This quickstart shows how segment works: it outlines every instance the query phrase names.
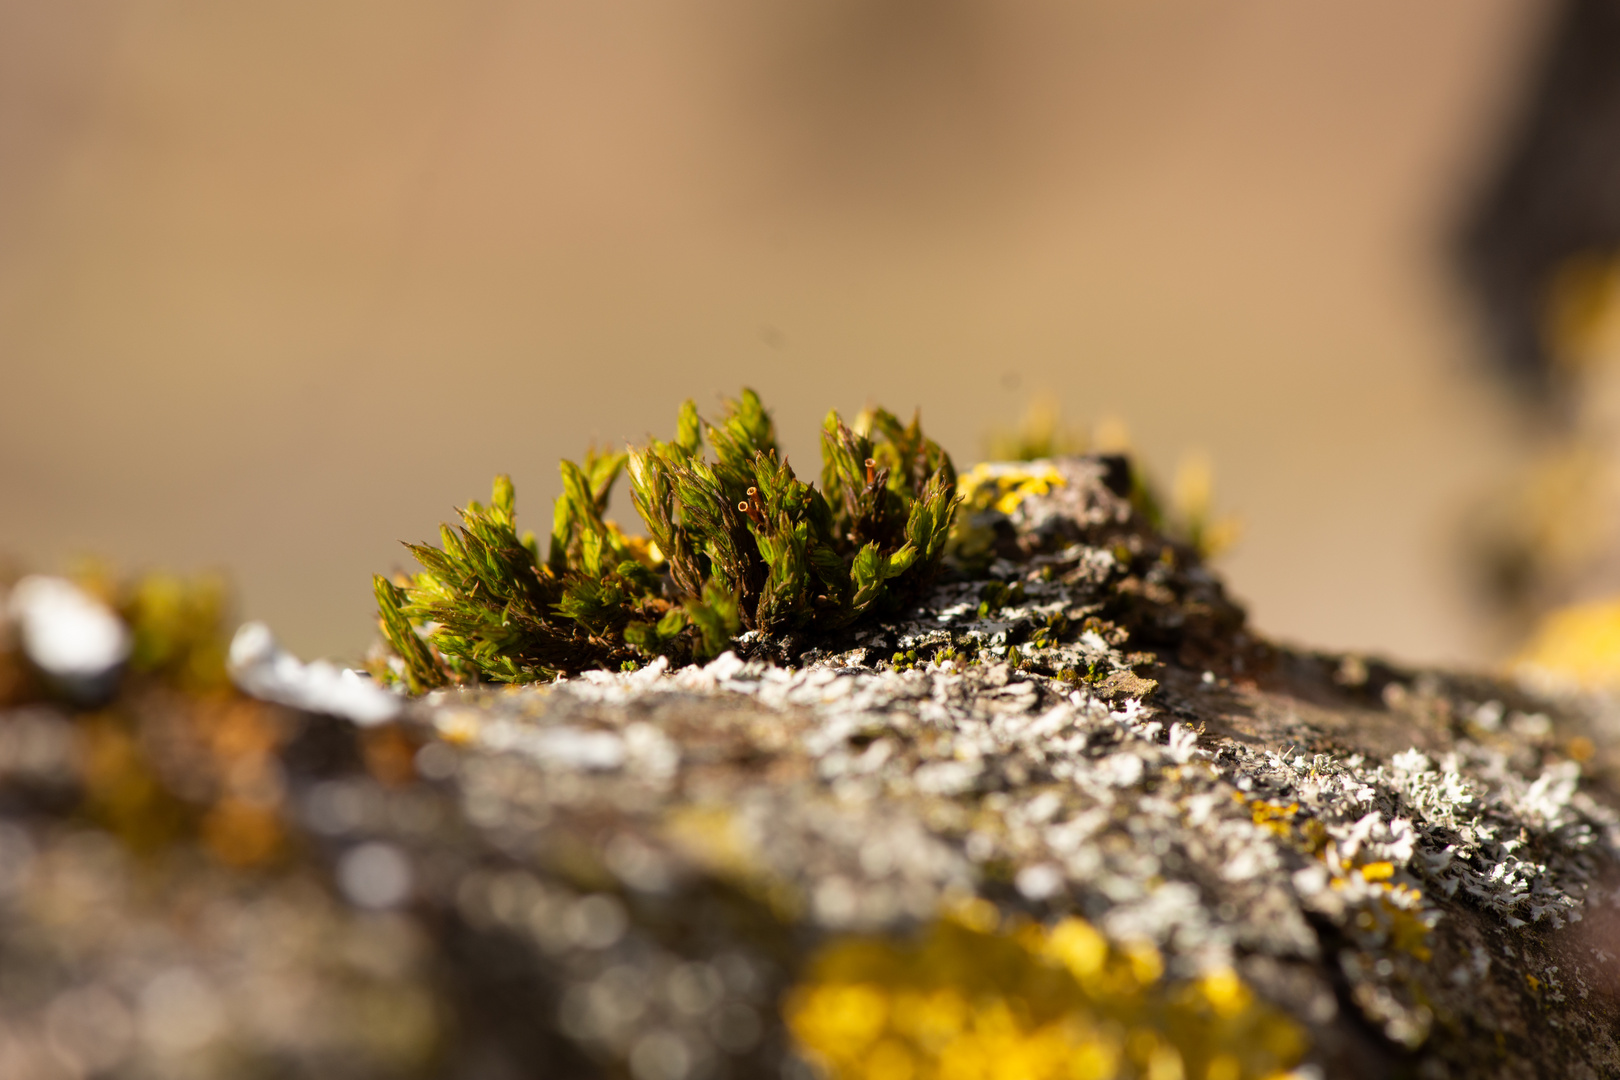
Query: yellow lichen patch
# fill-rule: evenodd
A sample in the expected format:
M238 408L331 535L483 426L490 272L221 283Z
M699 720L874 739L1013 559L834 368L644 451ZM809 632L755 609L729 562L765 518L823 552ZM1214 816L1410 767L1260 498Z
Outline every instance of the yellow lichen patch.
M1297 824L1297 840L1305 851L1311 854L1321 856L1330 838L1326 827L1320 820L1309 818Z
M959 507L954 519L948 543L950 558L965 564L987 563L993 554L995 531L980 516L989 511L1011 515L1027 497L1047 494L1054 488L1067 484L1065 478L1050 464L1036 463L983 462L958 478Z
M1321 821L1303 814L1298 802L1285 803L1249 797L1240 792L1232 792L1233 800L1248 809L1252 822L1303 853L1321 857L1329 839L1326 827Z
M1043 495L1066 484L1065 478L1052 466L1036 463L1024 465L984 462L975 466L959 479L958 486L964 511L970 512L993 509L1002 514L1012 514L1026 498L1034 495Z
M1294 1021L1262 1002L1232 971L1217 971L1193 980L1163 980L1162 958L1148 943L1114 946L1085 921L1069 917L1048 928L1029 923L988 927L977 906L970 924L949 916L935 923L919 941L855 938L835 941L814 958L803 982L788 996L785 1019L803 1050L836 1080L901 1077L907 1080L1106 1080L1112 1078L1237 1080L1283 1076L1303 1055L1306 1037Z
M1568 606L1552 613L1541 622L1528 644L1513 665L1519 672L1589 688L1620 689L1620 598Z
M1391 946L1425 963L1431 959L1430 935L1436 915L1424 906L1421 892L1404 886L1392 886L1389 895L1381 900L1381 907L1388 921L1388 933Z
M1391 947L1425 962L1431 958L1430 933L1439 914L1428 906L1421 891L1404 884L1395 884L1385 879L1393 872L1389 863L1373 863L1368 867L1336 868L1331 883L1337 889L1352 883L1361 883L1376 893L1376 902L1365 905L1358 916L1357 925L1366 932L1382 935Z
M1300 806L1296 803L1285 805L1264 800L1253 800L1249 805L1253 822L1280 838L1291 839L1294 835L1294 821ZM1234 796L1241 800L1241 795Z
M1361 898L1351 922L1363 933L1377 936L1391 947L1426 962L1431 956L1429 936L1439 914L1425 902L1422 891L1394 880L1398 868L1389 860L1345 861L1330 843L1331 837L1322 821L1301 815L1299 805L1249 798L1234 792L1234 799L1247 805L1253 822L1297 849L1322 861L1329 871L1329 887Z
M1314 818L1301 816L1299 803L1295 802L1287 804L1260 799L1249 800L1241 793L1233 792L1234 800L1246 805L1251 814L1251 820L1278 838L1288 841L1295 848L1307 854L1321 856L1329 839L1326 825Z

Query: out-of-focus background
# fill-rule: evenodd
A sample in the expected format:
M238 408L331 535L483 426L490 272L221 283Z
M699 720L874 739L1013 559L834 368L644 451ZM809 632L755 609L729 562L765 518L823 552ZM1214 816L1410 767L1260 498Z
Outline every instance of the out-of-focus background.
M1452 257L1454 235L1494 175L1550 36L1555 7L1531 0L1352 0L1313 4L1219 0L973 4L951 0L826 0L797 4L401 0L240 4L0 0L0 552L42 570L92 552L129 566L227 567L247 615L267 619L297 651L356 655L372 636L369 573L406 566L399 539L422 539L501 470L517 480L520 520L545 528L559 456L671 429L678 401L758 387L800 467L815 462L817 425L827 407L913 409L963 465L1043 394L1077 426L1123 421L1147 466L1168 480L1188 453L1215 463L1217 508L1245 525L1221 567L1263 631L1319 646L1367 648L1413 660L1489 663L1515 639L1468 567L1467 539L1493 486L1537 455L1546 427L1482 358L1489 349Z

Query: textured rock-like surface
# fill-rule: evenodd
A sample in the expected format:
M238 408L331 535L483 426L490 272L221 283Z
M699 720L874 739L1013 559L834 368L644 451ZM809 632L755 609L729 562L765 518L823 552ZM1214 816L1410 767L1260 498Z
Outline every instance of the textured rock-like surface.
M592 674L544 687L436 692L377 727L229 696L199 697L137 684L94 713L39 701L0 713L0 1076L617 1076L656 1080L846 1073L903 1076L1246 1076L1296 1068L1301 1076L1603 1076L1620 1074L1616 1002L1620 829L1610 772L1616 727L1604 701L1548 703L1498 683L1284 650L1256 639L1191 552L1148 531L1132 512L1110 461L1079 459L990 470L1007 496L973 522L989 573L939 584L915 612L780 664L782 643L752 640L703 668Z

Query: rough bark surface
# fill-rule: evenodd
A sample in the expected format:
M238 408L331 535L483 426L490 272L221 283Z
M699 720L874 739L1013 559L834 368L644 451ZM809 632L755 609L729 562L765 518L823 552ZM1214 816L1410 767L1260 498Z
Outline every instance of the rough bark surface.
M1501 682L1285 649L1258 639L1191 551L1148 530L1121 493L1117 464L1102 458L1006 467L1007 499L976 523L994 549L987 576L944 582L908 617L790 657L797 644L750 639L706 667L595 674L538 688L445 690L406 704L399 721L373 726L244 699L197 702L155 687L128 689L110 712L35 703L0 713L0 1070L5 1076L631 1076L643 1080L770 1076L1250 1076L1582 1077L1620 1075L1616 901L1620 896L1613 715L1605 701L1548 701Z

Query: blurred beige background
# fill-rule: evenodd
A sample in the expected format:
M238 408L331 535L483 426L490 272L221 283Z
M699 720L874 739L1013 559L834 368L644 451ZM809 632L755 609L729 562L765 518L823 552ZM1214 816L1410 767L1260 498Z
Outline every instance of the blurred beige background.
M558 459L590 442L668 432L679 399L759 387L801 466L814 462L816 425L827 407L916 407L961 462L1045 390L1077 421L1124 417L1147 461L1165 477L1185 450L1205 449L1216 463L1218 506L1246 524L1224 569L1264 630L1305 642L1480 664L1495 650L1453 566L1459 508L1521 448L1509 408L1475 372L1478 347L1440 245L1492 150L1549 10L1527 0L1085 0L972 4L950 0L816 0L807 3L419 0L218 4L0 0L0 550L39 568L94 551L128 566L229 567L248 615L266 618L301 652L355 654L370 637L369 573L405 564L397 539L420 539L503 469L518 481L520 518L545 529Z

